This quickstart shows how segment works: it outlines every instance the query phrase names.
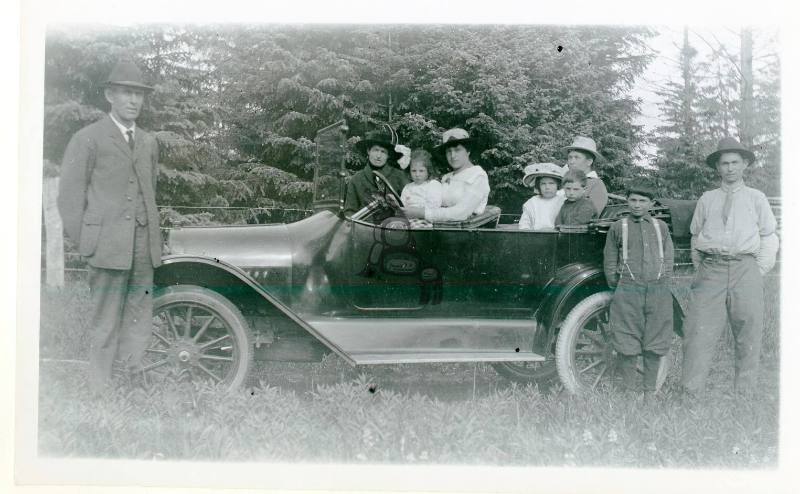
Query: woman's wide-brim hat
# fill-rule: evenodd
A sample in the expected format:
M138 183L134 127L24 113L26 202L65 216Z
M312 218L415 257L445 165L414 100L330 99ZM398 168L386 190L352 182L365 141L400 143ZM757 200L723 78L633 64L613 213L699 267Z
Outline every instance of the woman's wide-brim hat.
M553 178L561 182L565 172L564 168L554 163L536 163L525 166L524 171L523 184L527 187L531 187L536 178L541 177L548 177Z
M591 138L583 136L576 136L573 140L572 144L561 149L567 152L575 150L582 151L591 154L596 162L603 158L602 157L597 150L597 143Z
M396 133L391 126L385 124L384 129L368 132L363 139L355 144L355 148L362 153L366 155L372 146L377 145L386 149L389 153L389 157L395 161L401 158L403 154L397 151L395 147L398 143L398 138Z
M436 155L442 159L447 148L461 144L468 148L474 143L474 139L469 134L466 130L459 128L453 128L446 131L442 134L442 142L433 149L435 155Z
M112 86L122 86L135 88L147 91L153 91L153 87L145 83L143 75L140 69L132 62L123 61L116 64L109 75L103 86L107 87Z
M717 164L721 155L727 152L734 152L738 153L748 161L748 165L756 160L753 152L745 148L739 141L732 137L726 137L718 142L717 150L707 156L706 161L707 165L716 169Z

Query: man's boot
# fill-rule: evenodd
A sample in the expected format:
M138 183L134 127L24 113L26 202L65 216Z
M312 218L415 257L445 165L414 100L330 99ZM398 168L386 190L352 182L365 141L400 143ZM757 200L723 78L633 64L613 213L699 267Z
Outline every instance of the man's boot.
M641 381L639 373L637 369L637 363L638 355L626 355L618 354L618 368L622 381L622 386L624 390L638 392L641 390Z
M645 351L643 355L644 392L651 395L655 393L660 363L661 356L652 352Z

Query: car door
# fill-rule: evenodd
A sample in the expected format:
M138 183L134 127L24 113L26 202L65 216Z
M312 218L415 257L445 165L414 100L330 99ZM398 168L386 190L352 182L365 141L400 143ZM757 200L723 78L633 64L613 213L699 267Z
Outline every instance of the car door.
M532 317L537 305L537 295L554 274L560 249L560 236L557 231L539 232L511 229L483 229L475 231L474 246L474 277L478 282L474 285L476 308L484 314L497 317L518 318Z
M353 220L349 250L351 280L349 297L353 307L363 313L396 313L400 315L421 311L427 315L444 314L455 303L470 303L471 292L464 287L464 280L470 277L472 266L471 236L469 231L453 229L414 228L405 218L391 217L379 222Z

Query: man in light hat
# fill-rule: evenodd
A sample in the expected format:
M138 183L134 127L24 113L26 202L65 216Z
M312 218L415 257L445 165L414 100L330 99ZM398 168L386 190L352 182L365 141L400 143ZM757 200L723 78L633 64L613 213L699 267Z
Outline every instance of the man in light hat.
M776 221L766 197L762 192L745 186L743 180L744 169L756 158L735 139L729 137L721 140L716 151L706 157L706 164L716 169L721 178L721 187L704 193L697 204L690 228L691 233L692 260L697 274L692 287L684 330L684 357L682 383L686 396L694 397L703 392L718 340L726 325L730 324L735 342L735 390L749 395L755 388L760 356L764 307L763 276L774 266L778 245Z
M110 112L100 120L78 131L69 142L63 158L58 203L65 230L88 265L92 306L91 310L90 387L97 394L102 395L109 385L116 357L131 374L142 370L141 361L151 335L153 271L161 262L161 241L158 212L155 201L158 149L155 137L136 126L135 122L141 110L145 95L154 89L144 82L140 69L131 62L120 62L113 69L104 85L104 95L110 106Z
M608 193L605 185L596 172L592 168L594 162L599 160L601 156L597 150L597 146L594 140L588 137L580 136L576 136L573 140L572 144L563 148L567 153L567 165L570 171L576 170L581 171L585 174L587 179L586 190L585 195L592 203L598 215L602 212L608 201Z

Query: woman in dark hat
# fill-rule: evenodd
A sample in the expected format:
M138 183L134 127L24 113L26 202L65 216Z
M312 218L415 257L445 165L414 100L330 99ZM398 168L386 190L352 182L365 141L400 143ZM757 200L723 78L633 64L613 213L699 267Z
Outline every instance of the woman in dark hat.
M483 213L487 204L490 188L486 172L478 165L473 164L470 158L473 142L466 130L458 128L453 128L445 132L442 137L442 143L434 149L435 154L445 157L453 171L444 175L441 180L442 184L442 207L406 207L402 208L407 218L415 218L424 219L430 222L449 221L464 221L473 214L479 214Z
M396 162L403 154L396 151L397 135L391 127L386 125L384 129L368 133L365 138L355 145L356 149L367 156L368 162L366 166L350 178L347 187L344 211L347 215L351 215L365 206L372 200L374 194L379 193L374 171L381 173L392 187L399 193L409 181L407 174L392 164Z

